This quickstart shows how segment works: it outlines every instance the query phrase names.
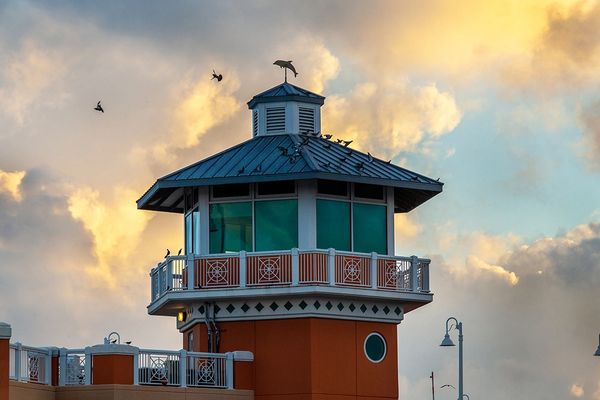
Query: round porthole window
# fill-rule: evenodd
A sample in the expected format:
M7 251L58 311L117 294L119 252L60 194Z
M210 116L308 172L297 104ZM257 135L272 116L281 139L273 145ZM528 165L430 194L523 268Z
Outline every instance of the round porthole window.
M366 356L371 362L375 363L379 363L385 358L387 350L386 343L384 337L378 333L374 332L369 334L366 338L364 342L364 351Z

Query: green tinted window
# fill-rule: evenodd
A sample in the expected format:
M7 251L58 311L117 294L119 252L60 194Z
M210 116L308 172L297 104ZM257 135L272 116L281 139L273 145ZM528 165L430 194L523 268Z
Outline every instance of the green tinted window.
M369 204L353 203L353 229L354 251L367 253L374 252L381 254L387 254L387 236L386 213L386 206Z
M240 202L234 203L211 204L209 209L210 229L209 241L210 243L210 253L215 253L236 252L241 250L252 251L252 206L251 202Z
M318 199L316 204L317 214L317 248L323 249L332 248L339 250L351 251L350 224L350 202Z
M192 212L193 228L193 244L194 254L200 254L200 215L198 209L197 209Z
M192 253L193 251L193 228L192 213L190 213L185 216L185 250L186 254Z
M275 200L271 201L259 201L255 202L255 243L256 251L275 250L288 250L298 246L298 205L297 200Z

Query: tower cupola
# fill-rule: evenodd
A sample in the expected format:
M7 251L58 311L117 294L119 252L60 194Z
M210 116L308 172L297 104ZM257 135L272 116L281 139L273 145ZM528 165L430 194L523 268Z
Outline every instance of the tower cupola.
M253 137L264 135L280 134L284 133L293 134L320 132L320 124L321 120L320 109L326 98L319 95L285 82L255 96L247 103L252 112L252 129Z

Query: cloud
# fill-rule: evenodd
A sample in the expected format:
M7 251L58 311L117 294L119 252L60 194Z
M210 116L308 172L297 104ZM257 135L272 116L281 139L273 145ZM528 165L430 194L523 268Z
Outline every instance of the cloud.
M15 201L22 201L21 183L26 173L25 171L20 171L8 172L0 170L0 193L6 193L10 195Z
M466 258L466 265L469 270L468 273L475 273L475 271L479 270L491 273L492 274L507 282L513 286L519 282L519 278L514 272L510 271L499 265L494 265L487 262L481 259L476 256L471 255Z
M387 157L394 156L403 151L415 151L419 145L425 145L428 140L433 140L453 130L460 122L462 114L453 96L448 92L440 91L434 84L418 87L409 86L407 82L392 81L378 83L372 82L362 83L356 86L348 96L336 95L329 97L323 111L323 130L332 132L336 136L355 141L357 148L374 151Z
M91 235L94 245L93 249L96 260L96 264L89 267L89 272L102 283L114 287L118 278L127 279L131 271L123 267L137 248L151 215L138 211L135 206L135 200L139 194L130 189L122 187L116 187L113 192L113 198L108 200L101 198L99 192L88 187L76 189L68 198L68 208L72 217L82 223L84 227Z
M582 126L583 136L582 142L580 148L583 155L589 166L594 169L600 169L600 100L599 100L583 108L579 114L579 119Z
M11 117L21 126L24 122L31 106L38 102L49 104L59 101L62 94L50 91L51 86L64 77L66 70L65 59L57 51L41 47L32 40L28 40L16 51L11 53L7 51L8 60L0 71L0 108L2 112Z
M572 384L570 388L570 392L571 396L578 398L583 397L583 396L585 393L583 388L577 384Z

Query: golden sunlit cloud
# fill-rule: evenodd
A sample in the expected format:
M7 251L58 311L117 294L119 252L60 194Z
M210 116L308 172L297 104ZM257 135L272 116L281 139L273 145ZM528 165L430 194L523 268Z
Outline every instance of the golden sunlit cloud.
M400 213L394 215L395 239L415 238L421 229L406 213Z
M19 202L22 200L21 185L22 181L27 172L23 171L8 172L0 170L0 193L8 193L15 201Z
M490 273L507 282L513 286L519 282L519 278L514 272L510 271L499 265L490 264L483 260L473 255L467 257L466 261L466 265L472 272L472 269L483 271Z
M583 136L582 141L580 144L580 150L589 166L594 169L600 169L600 101L598 101L586 107L580 112L579 119L582 126Z
M40 100L52 83L63 77L66 72L66 66L63 58L49 50L42 48L30 41L26 41L19 51L9 56L7 61L0 71L0 81L9 82L4 86L0 86L0 110L12 118L19 124L23 124L27 110L34 102ZM44 102L56 101L59 96L56 92L44 99Z
M572 384L569 391L571 395L572 396L578 398L583 397L584 393L584 391L583 387L577 384Z
M153 214L140 212L134 205L139 194L130 189L122 187L115 187L111 201L102 199L99 192L88 187L76 189L69 197L68 203L71 216L82 223L84 227L92 236L97 264L89 267L90 274L96 279L109 286L114 287L118 276L125 277L130 273L133 268L141 268L145 266L131 264L128 259L134 252L140 240L141 235Z
M403 82L394 81L378 83L372 82L359 84L348 96L330 96L323 111L323 121L324 131L333 133L337 137L354 140L356 147L366 151L374 152L376 156L392 157L403 151L414 151L421 142L436 138L453 130L461 120L462 114L451 93L439 91L435 85L414 88Z

